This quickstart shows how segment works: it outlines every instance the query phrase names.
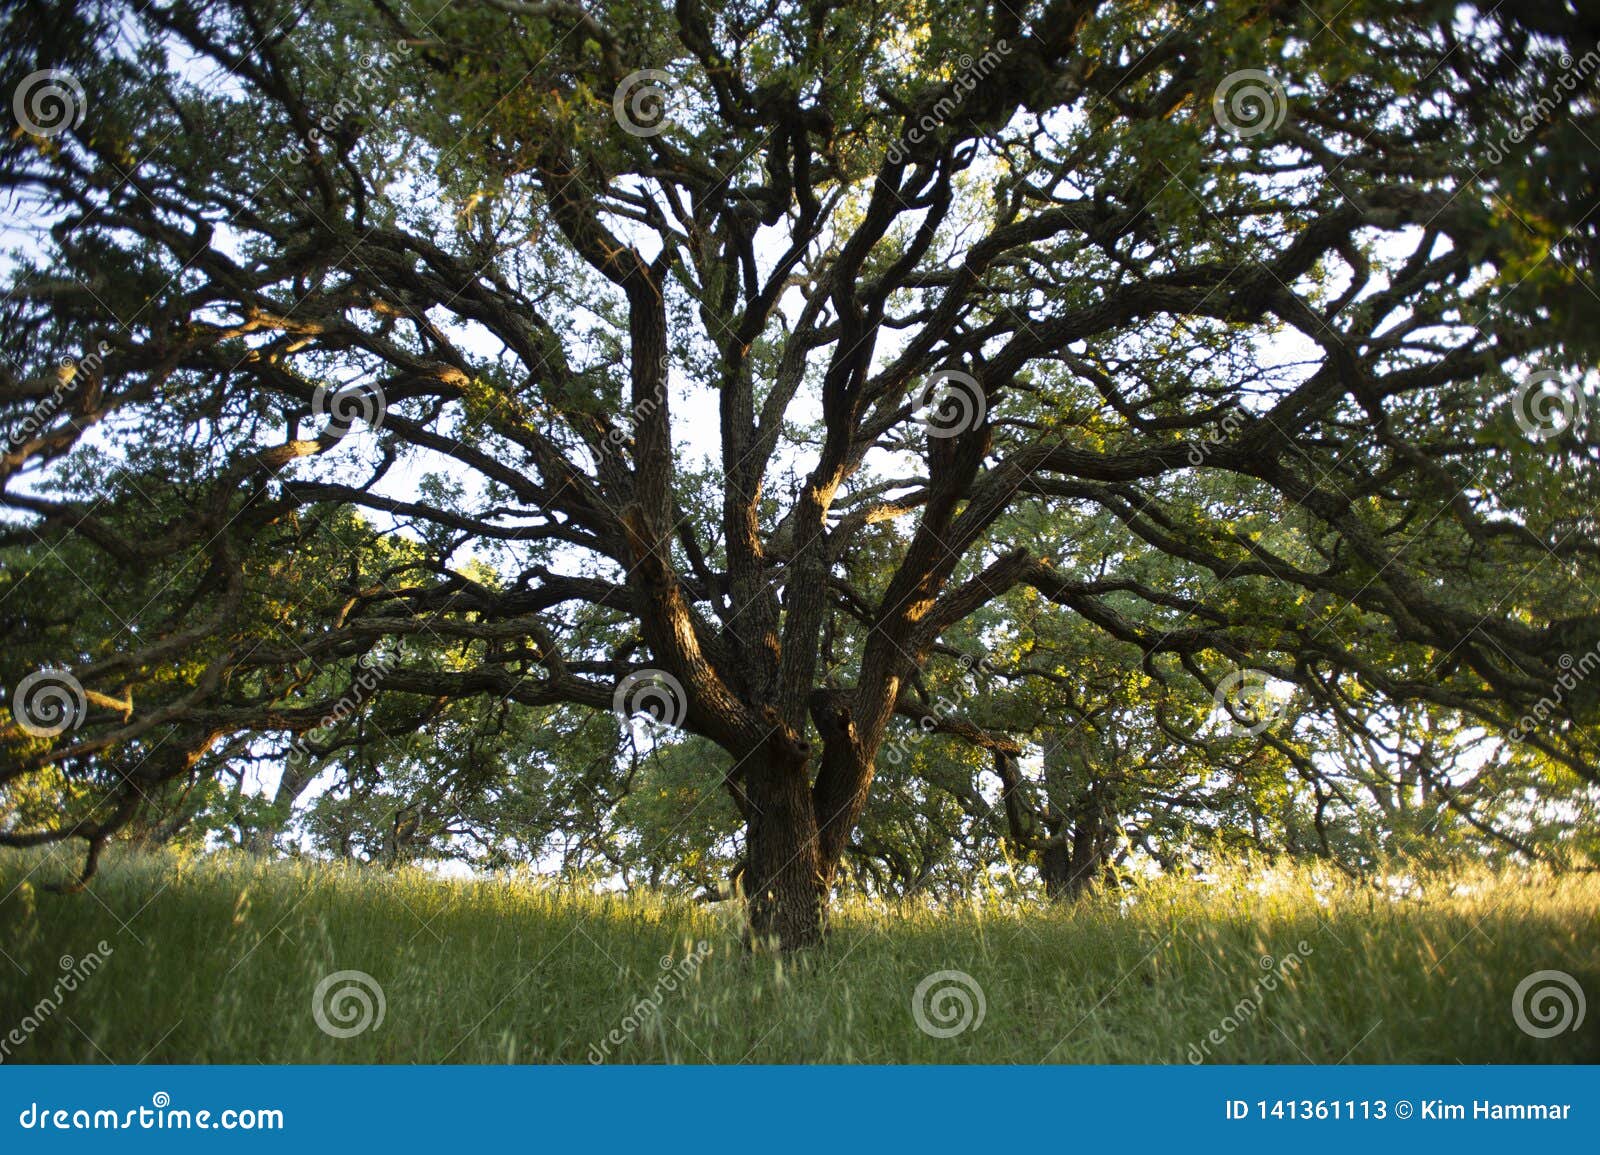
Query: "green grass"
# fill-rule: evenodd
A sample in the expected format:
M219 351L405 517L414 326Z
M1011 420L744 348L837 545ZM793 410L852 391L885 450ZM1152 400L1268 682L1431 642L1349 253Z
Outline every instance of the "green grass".
M604 1046L614 1062L1185 1062L1200 1052L1211 1062L1579 1062L1600 1060L1600 1006L1591 1007L1580 1029L1542 1040L1523 1033L1512 1015L1513 990L1530 971L1564 970L1595 1000L1600 991L1600 878L1502 875L1430 883L1400 899L1305 871L1155 883L1127 897L1060 911L992 902L939 911L843 907L827 946L791 959L741 950L734 911L644 897L599 896L524 882L444 882L426 875L218 859L112 858L87 894L56 896L35 885L62 867L15 853L0 861L0 1042L8 1062L586 1062ZM311 1002L320 979L337 970L365 971L383 988L383 1022L349 1039L319 1029ZM946 1039L921 1031L912 1013L913 990L933 971L964 971L984 992L982 1023ZM5 1042L61 977L61 956L84 960L102 939L111 949L102 966L27 1029L23 1045ZM662 958L679 965L702 940L710 953L674 990L664 990ZM658 994L660 1003L627 1029L633 1008ZM1244 998L1258 1001L1251 1013L1229 1017ZM1302 963L1283 963L1305 943Z

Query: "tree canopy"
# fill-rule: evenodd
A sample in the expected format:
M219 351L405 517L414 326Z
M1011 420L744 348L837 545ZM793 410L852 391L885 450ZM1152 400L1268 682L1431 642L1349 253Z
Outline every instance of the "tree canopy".
M1438 837L1539 856L1592 856L1600 691L1596 439L1597 23L1558 4L946 2L464 0L416 7L386 0L22 0L9 6L0 61L16 127L0 144L12 249L0 331L0 626L10 715L0 751L1 844L104 843L152 811L179 818L282 768L248 824L272 837L318 777L340 787L300 808L308 835L327 851L381 859L453 844L494 866L551 852L719 895L736 879L756 937L815 942L834 888L960 886L1010 860L1070 894L1134 851L1170 866L1212 839L1355 862Z

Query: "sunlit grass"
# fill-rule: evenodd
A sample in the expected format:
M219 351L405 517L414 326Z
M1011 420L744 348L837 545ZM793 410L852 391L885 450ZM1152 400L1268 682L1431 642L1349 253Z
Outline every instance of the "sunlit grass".
M942 910L842 905L827 946L796 958L747 953L740 947L736 911L638 895L598 895L526 881L445 881L421 872L262 863L236 858L114 857L85 895L45 894L38 881L63 876L63 864L15 854L0 857L0 1046L14 1027L26 1037L0 1053L6 1062L674 1062L1414 1062L1600 1062L1600 1007L1591 1007L1580 1029L1541 1039L1523 1033L1512 1014L1513 990L1531 971L1562 970L1592 999L1600 995L1600 878L1475 874L1362 887L1314 870L1262 873L1240 869L1209 880L1162 880L1066 911L989 901ZM383 1022L345 1039L324 1033L313 1014L313 992L327 975L346 970L366 972L383 991ZM920 1030L912 1005L918 983L937 971L962 971L982 993L983 1021L947 1038ZM110 950L101 967L41 1016L38 1003L58 986L64 955L81 961L103 940ZM930 1024L963 1011L953 995L930 1006Z

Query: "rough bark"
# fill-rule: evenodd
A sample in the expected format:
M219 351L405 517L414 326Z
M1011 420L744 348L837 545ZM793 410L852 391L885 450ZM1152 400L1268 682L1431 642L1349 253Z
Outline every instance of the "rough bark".
M1434 31L1397 5L1359 14L1418 87L1410 109L1472 95L1483 124L1406 113L1374 138L1366 84L1339 85L1282 127L1316 193L1211 198L1204 235L1154 197L1138 153L1152 130L1182 129L1227 189L1259 175L1266 154L1212 130L1211 99L1232 31L1184 24L1146 52L1153 25L1088 0L1061 0L1034 17L998 12L982 78L908 76L908 99L840 106L811 92L814 46L779 66L793 84L747 69L734 38L687 3L661 43L716 111L655 137L534 132L490 122L452 155L482 188L527 182L538 247L475 241L448 213L367 217L386 190L352 152L366 126L353 116L278 188L238 185L204 148L177 150L146 164L134 199L93 123L50 148L11 149L0 184L47 193L62 226L47 259L64 289L18 281L17 324L47 336L23 377L0 373L0 409L20 417L69 384L53 354L108 319L74 299L106 269L148 267L178 285L116 329L108 371L87 370L66 404L0 457L0 481L63 457L96 424L133 431L181 391L199 452L151 460L151 484L182 462L209 463L171 489L166 529L105 496L0 484L16 547L76 540L123 568L172 566L183 612L72 672L90 708L83 730L0 762L0 782L69 766L120 780L122 750L159 744L168 726L227 735L302 734L372 697L285 669L341 672L385 638L451 645L451 662L405 662L382 677L385 694L608 710L629 672L665 672L683 691L681 724L741 765L730 785L749 826L751 927L789 947L821 936L830 881L871 790L873 757L897 713L997 752L983 728L911 697L956 655L940 638L1009 593L1040 599L1212 690L1218 662L1267 670L1341 713L1340 677L1502 727L1542 700L1597 619L1593 606L1509 605L1482 558L1587 560L1596 547L1567 523L1452 500L1430 517L1440 494L1477 477L1459 429L1413 415L1476 412L1487 380L1565 343L1557 326L1505 325L1442 351L1432 321L1499 308L1498 281L1467 276L1474 261L1512 270L1543 260L1543 235L1482 230L1510 190L1474 190L1476 142L1525 111L1435 57ZM301 81L320 30L359 31L359 9L255 46L260 70L238 69L233 33L257 22L245 0L214 0L198 22L183 3L144 10L151 31L240 79L223 111L269 130L236 146L276 156L285 126L305 137L319 100ZM502 585L467 579L443 552L397 582L382 551L352 551L346 593L261 620L285 550L316 558L325 503L526 557ZM1188 380L1071 351L1133 344L1190 321L1208 333L1293 330L1323 351L1298 383L1228 378L1232 354ZM644 61L606 15L499 5L509 34L527 18L573 20L599 52L551 53L537 89L606 93ZM444 13L394 90L446 110L477 96L440 78L497 76L500 46ZM351 426L319 411L315 384L335 362L388 390L381 464L356 482L332 458ZM670 367L715 390L725 485L720 510L674 456L701 394L672 388ZM1239 519L1213 508L1232 493L1320 541L1329 564L1304 571L1262 546L1240 557ZM1057 840L1072 879L1074 818L1018 795L1014 748L1001 769L1013 842L1032 856ZM1012 509L1103 519L1061 565L1006 544ZM40 830L0 830L2 845L99 844L126 824L99 805ZM925 429L927 383L952 370L970 379L973 427L946 437ZM184 132L182 77L164 68L134 81L127 109ZM1014 127L1050 113L1065 125L1091 108L1105 113L1105 157ZM389 472L417 451L481 482L445 502ZM1515 20L1586 49L1595 25L1557 0L1529 0ZM1584 730L1527 735L1532 748L1597 781ZM1303 8L1273 3L1258 28L1272 45L1303 38ZM193 767L156 760L104 802L111 807ZM999 148L1023 159L980 203L965 194ZM407 150L430 157L435 118L387 122ZM1298 287L1340 260L1353 278L1342 299ZM1148 583L1145 552L1213 582ZM1063 405L1109 423L1092 438L1043 417ZM884 476L874 454L891 445L922 456L906 477ZM1347 612L1398 644L1344 647ZM1418 241L1369 274L1366 238ZM864 531L918 516L887 557ZM110 218L107 248L64 241L71 229ZM883 132L902 140L876 165L851 142ZM56 645L54 612L12 617L46 623L18 651ZM552 311L586 297L604 334ZM1433 650L1437 668L1382 658L1399 646ZM1506 59L1536 65L1551 54L1522 35ZM1283 589L1283 600L1238 597L1233 578ZM209 654L198 677L167 672L185 654ZM1564 194L1550 211L1581 219L1589 200ZM1321 781L1311 756L1282 749L1308 781ZM1243 391L1271 404L1246 412L1221 395ZM783 499L779 477L816 456ZM628 363L585 367L601 347ZM808 711L822 751L805 747Z
M1040 870L1047 896L1052 902L1070 904L1091 893L1104 878L1109 859L1106 846L1091 826L1079 825L1057 835L1043 849L1040 860Z
M826 893L821 860L818 825L811 794L806 760L769 751L746 775L746 791L751 808L747 831L747 863L743 877L753 946L774 945L787 951L817 944L825 931Z

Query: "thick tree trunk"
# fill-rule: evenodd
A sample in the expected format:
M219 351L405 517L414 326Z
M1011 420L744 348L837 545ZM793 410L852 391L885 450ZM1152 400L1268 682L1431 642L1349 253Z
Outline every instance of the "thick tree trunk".
M868 798L874 770L871 754L862 742L851 714L835 696L817 695L812 702L812 718L824 742L821 763L812 793L813 805L819 829L820 868L823 888L830 891L847 846Z
M1040 867L1048 898L1053 902L1072 903L1087 893L1103 878L1107 860L1095 832L1080 826L1072 831L1053 838L1045 847L1041 855Z
M818 944L825 930L827 894L821 867L818 830L805 760L770 760L753 768L745 781L750 810L747 829L747 862L743 877L753 941L760 945L775 944L784 951Z

